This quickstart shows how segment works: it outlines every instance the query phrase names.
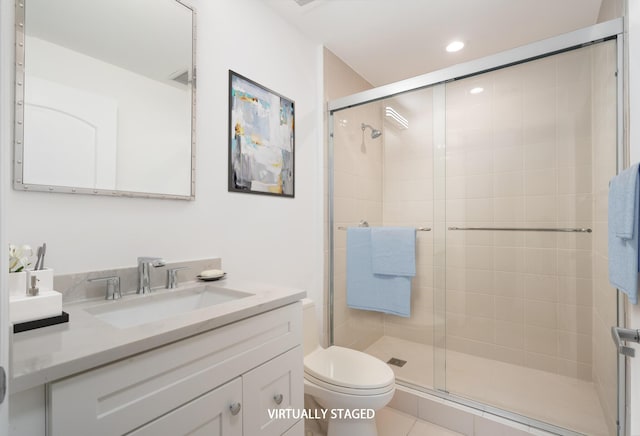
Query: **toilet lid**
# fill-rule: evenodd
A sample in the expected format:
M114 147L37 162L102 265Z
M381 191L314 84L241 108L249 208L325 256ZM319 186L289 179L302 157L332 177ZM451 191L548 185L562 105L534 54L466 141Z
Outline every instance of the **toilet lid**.
M380 360L367 354L354 350L337 346L332 346L325 349L320 348L305 357L304 362L305 372L318 379L337 386L359 389L373 389L386 387L395 383L395 377L393 372L387 364Z

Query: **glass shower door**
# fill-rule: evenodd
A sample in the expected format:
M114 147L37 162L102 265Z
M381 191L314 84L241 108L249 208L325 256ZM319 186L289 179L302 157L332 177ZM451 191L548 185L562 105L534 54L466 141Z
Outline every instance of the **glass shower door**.
M447 83L442 99L447 106L443 121L447 142L435 159L435 206L440 200L446 212L435 212L434 272L441 266L442 275L434 274L436 319L445 319L439 331L441 343L446 343L446 356L438 346L435 355L443 369L436 387L452 394L556 426L585 434L615 434L616 370L615 354L607 327L616 324L616 292L607 285L606 222L607 182L616 169L616 41L609 41Z
M398 381L415 387L431 389L434 385L434 328L437 322L434 318L433 216L434 210L433 169L433 88L425 88L338 111L333 114L333 307L333 344L364 351L389 363ZM416 275L412 277L409 314L391 314L378 309L350 307L347 288L348 228L359 226L362 221L373 227L416 227Z

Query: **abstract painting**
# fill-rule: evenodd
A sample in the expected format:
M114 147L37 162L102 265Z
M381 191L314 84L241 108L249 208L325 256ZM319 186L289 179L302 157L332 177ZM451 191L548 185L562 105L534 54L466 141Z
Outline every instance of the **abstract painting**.
M253 81L230 70L229 75L229 160L228 191L241 192L289 197L294 197L294 102L287 98L264 87Z

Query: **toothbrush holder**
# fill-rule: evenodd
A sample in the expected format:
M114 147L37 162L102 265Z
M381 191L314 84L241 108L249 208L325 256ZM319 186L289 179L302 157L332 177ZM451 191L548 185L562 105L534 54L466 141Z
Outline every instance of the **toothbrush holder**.
M27 270L27 284L31 283L31 277L36 276L38 281L37 285L40 289L44 289L53 290L53 282L54 270L51 268L46 268L39 270Z

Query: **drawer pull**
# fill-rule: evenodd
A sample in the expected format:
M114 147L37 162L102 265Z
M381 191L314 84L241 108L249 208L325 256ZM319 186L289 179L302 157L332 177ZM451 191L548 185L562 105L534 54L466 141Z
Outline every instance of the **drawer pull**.
M282 403L283 399L283 395L281 394L275 394L273 398L276 404L280 405Z
M241 408L241 404L238 402L231 404L229 407L231 414L235 416L236 415L240 412Z

